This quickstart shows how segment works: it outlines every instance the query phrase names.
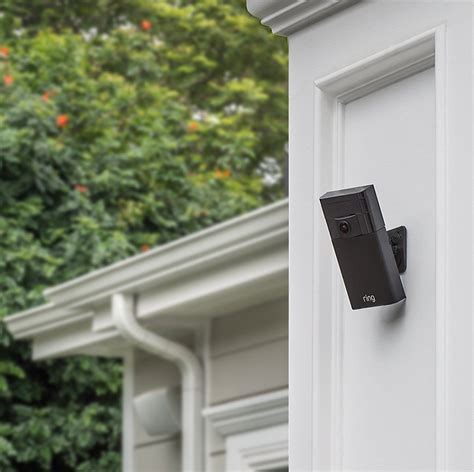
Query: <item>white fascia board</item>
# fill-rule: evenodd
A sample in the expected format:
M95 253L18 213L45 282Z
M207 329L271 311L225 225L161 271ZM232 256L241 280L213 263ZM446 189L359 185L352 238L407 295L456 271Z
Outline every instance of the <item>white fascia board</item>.
M90 322L79 321L65 326L60 329L35 335L32 344L32 356L33 360L38 360L84 354L102 357L123 357L127 351L127 345L120 336L117 330L104 332L94 332L90 327Z
M199 275L180 279L178 283L168 285L167 290L159 293L151 289L141 294L138 300L137 307L138 317L145 319L167 313L177 316L201 315L206 317L207 311L213 306L231 304L235 312L235 304L239 301L234 299L243 298L242 303L249 302L252 296L263 297L263 291L267 288L272 289L276 287L287 288L288 255L286 246L287 240L283 241L272 241L272 248L253 252L253 256L237 258L225 265L218 268L202 270ZM281 293L274 292L273 298L282 297ZM230 311L221 309L225 314Z
M94 313L88 309L84 311L71 309L63 306L58 307L51 303L46 304L6 317L5 321L10 331L16 339L27 339L39 334L59 328L63 326L79 320L92 319Z
M288 292L288 258L287 240L278 244L274 243L272 248L253 253L253 257L241 257L219 267L210 267L192 276L185 276L163 286L152 286L138 295L136 306L137 317L145 322L150 321L158 327L168 327L172 324L183 326L182 321L195 321L194 325L204 318L208 318L220 316L285 296ZM110 311L94 316L93 330L98 332L113 329L114 325Z
M360 0L247 0L247 8L250 13L260 19L262 24L270 27L274 34L285 35L289 35L310 24L315 23L349 6L358 2Z
M261 429L276 425L288 423L288 389L276 391L214 406L203 409L203 416L209 420L215 430L224 437L237 434L248 431Z
M47 304L5 318L6 324L16 339L33 339L33 349L37 358L57 356L63 354L97 352L96 342L116 341L117 333L111 321L110 298L113 293L132 293L137 295L137 316L145 320L168 315L167 324L184 316L191 318L218 316L227 313L222 304L229 304L227 311L240 303L253 303L282 296L282 290L287 291L288 251L288 210L287 199L157 248L144 254L138 255L44 291ZM98 351L110 353L106 346L101 346ZM73 326L79 327L75 340ZM114 356L117 351L115 344L112 349Z
M230 246L244 245L273 231L288 228L288 204L285 200L224 222L159 247L148 252L129 258L60 285L46 289L44 293L47 299L56 304L79 302L85 299L91 299L104 293L124 287L133 291L135 286L139 286L148 281L178 266L182 266L187 270L191 270L195 264L199 264L205 256L213 258L222 253L223 257Z

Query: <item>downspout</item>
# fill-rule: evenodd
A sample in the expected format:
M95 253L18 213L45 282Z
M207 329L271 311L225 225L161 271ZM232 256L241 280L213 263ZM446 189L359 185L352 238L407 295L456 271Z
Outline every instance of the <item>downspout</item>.
M203 463L203 422L201 409L203 405L203 374L200 362L196 355L188 348L148 330L138 324L135 314L133 295L117 294L112 295L112 315L115 326L123 337L141 349L172 362L176 364L181 372L182 382L181 387L182 391L181 406L182 411L181 428L182 441L181 445L182 465L182 470L186 472L200 472L204 470Z

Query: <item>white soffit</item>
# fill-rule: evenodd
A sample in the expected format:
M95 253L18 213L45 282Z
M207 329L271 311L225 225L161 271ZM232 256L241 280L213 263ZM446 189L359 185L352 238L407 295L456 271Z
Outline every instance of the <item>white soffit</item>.
M360 0L247 0L247 9L252 15L261 19L261 23L271 28L273 33L283 35L288 35L308 25L321 20L359 1Z
M131 293L137 295L137 314L138 318L169 331L178 328L188 327L200 319L223 315L241 308L286 296L288 288L288 201L283 200L159 247L148 252L124 260L44 291L47 304L9 316L5 320L10 331L16 339L28 339L33 341L33 354L35 359L79 353L88 353L98 355L117 355L126 347L113 325L110 310L110 298L113 293Z

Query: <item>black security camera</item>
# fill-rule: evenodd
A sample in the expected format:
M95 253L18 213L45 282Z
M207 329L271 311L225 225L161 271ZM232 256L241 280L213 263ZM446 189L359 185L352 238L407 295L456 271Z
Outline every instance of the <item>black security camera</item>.
M406 268L406 228L402 226L387 232L375 190L373 185L328 192L321 197L320 201L352 308L357 309L396 303L406 298L399 273L404 272Z

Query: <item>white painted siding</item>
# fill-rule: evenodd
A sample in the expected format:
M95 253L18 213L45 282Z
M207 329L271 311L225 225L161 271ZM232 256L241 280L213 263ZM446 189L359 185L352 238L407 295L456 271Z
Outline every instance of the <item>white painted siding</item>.
M223 472L225 471L226 457L225 452L219 452L211 455L209 461L209 469L208 467L209 472Z
M136 472L180 472L180 447L179 440L175 439L156 443L156 441L153 445L147 446L143 445L136 448L135 456Z
M211 329L210 364L210 389L209 396L211 405L287 387L288 383L288 353L287 302L285 298L271 303L233 314L213 321Z
M210 405L220 404L287 387L288 383L288 303L286 296L270 303L234 313L228 316L212 320L211 327L208 366L208 396ZM210 472L225 472L226 455L225 443L222 437L210 428L207 435L207 467Z
M207 380L207 406L223 403L288 387L288 314L287 297L284 293L282 297L273 302L243 310L210 321L210 331L207 337L204 358ZM179 469L180 459L180 448L179 437L151 437L143 430L135 415L134 434L134 454L135 472L146 472L159 471L172 472ZM170 385L180 385L180 372L174 365L142 352L136 351L134 365L134 395ZM209 426L206 430L206 470L210 472L225 472L225 440Z

